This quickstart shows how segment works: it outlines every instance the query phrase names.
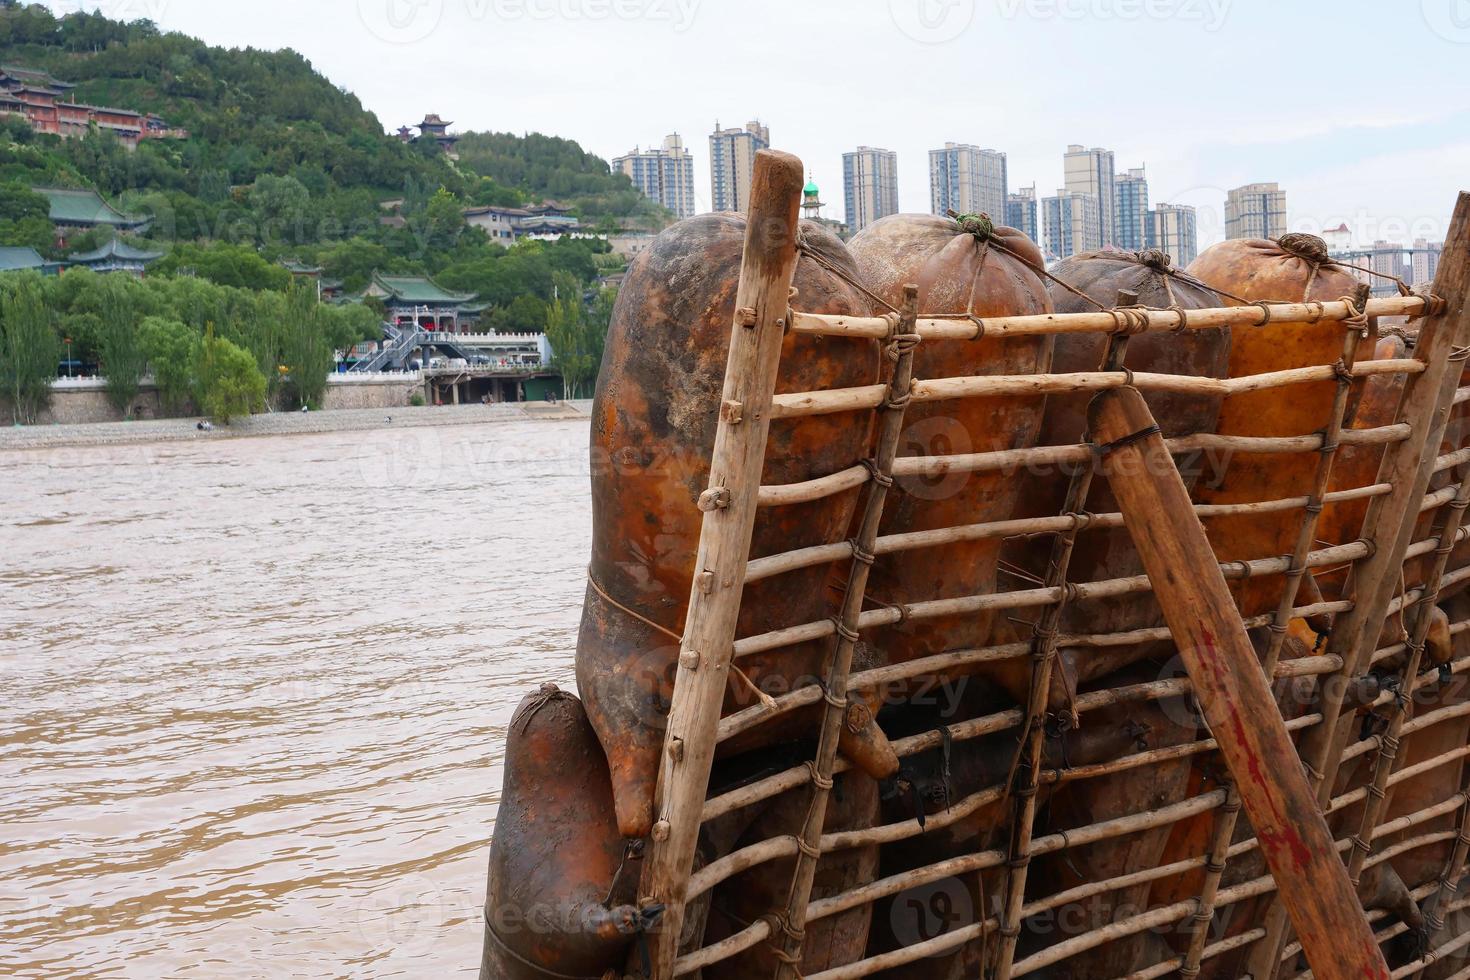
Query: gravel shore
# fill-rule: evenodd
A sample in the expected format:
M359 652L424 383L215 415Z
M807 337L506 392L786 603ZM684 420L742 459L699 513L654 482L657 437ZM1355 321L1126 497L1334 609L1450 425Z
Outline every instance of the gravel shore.
M91 446L234 438L257 436L427 426L479 424L488 422L587 418L591 402L525 402L482 405L403 407L388 409L348 409L303 413L269 413L238 419L227 426L219 424L209 431L199 431L196 418L60 425L16 426L0 430L0 451L76 446Z

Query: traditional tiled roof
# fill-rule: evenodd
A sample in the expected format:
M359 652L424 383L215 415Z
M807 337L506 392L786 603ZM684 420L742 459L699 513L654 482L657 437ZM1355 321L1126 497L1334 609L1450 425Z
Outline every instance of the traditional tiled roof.
M403 302L429 304L437 303L456 304L471 302L476 298L475 294L457 293L444 289L428 277L398 276L375 273L369 289L371 293Z
M94 226L103 225L126 228L138 227L148 223L149 219L122 214L106 202L94 190L34 187L33 191L47 197L50 203L50 220L55 223L62 223Z
M318 275L323 271L321 267L315 266L310 266L293 259L281 260L281 265L289 272L295 275Z
M22 82L33 84L40 84L59 89L71 89L74 85L56 79L46 71L9 65L0 65L0 76L8 76Z
M162 257L164 253L159 251L150 251L136 248L115 237L99 248L89 252L72 254L67 258L70 262L81 264L101 263L111 259L127 262L150 262Z
M28 269L42 269L47 263L35 249L28 247L0 246L0 271L14 271Z

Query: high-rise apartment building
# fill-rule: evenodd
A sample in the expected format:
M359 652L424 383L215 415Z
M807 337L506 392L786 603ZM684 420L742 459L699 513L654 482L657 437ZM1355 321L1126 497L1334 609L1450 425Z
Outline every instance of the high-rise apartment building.
M1258 239L1277 238L1287 231L1286 194L1276 183L1252 183L1229 191L1225 205L1225 230L1227 239Z
M1432 284L1436 276L1444 242L1431 242L1421 238L1414 241L1411 257L1411 285L1415 286Z
M1148 186L1144 168L1132 168L1115 180L1114 231L1112 243L1123 250L1139 251L1147 247L1149 205Z
M1055 258L1062 258L1102 249L1101 213L1098 198L1089 193L1079 193L1063 187L1055 196L1042 199L1041 206L1044 227L1045 247Z
M892 151L860 145L856 150L843 154L843 175L847 229L854 234L878 219L898 212L897 167L897 154Z
M1090 195L1097 201L1101 234L1101 244L1110 244L1116 242L1115 231L1116 194L1114 153L1109 150L1098 148L1087 149L1080 145L1070 144L1064 157L1065 189L1075 195Z
M756 121L751 121L743 128L720 129L717 121L715 131L709 136L711 177L711 202L714 211L744 211L748 209L755 153L770 146L769 129Z
M1158 249L1171 256L1173 266L1182 269L1192 263L1198 254L1196 209L1190 206L1175 205L1161 202L1148 214L1148 233L1146 247Z
M1007 162L1005 153L970 145L947 142L943 148L931 150L929 156L931 195L931 213L942 216L951 210L960 213L983 213L989 215L998 223L1004 219L1008 191Z
M1038 203L1035 184L1030 187L1021 188L1015 193L1007 195L1005 225L1022 231L1034 242L1040 244L1041 240L1038 218Z
M613 170L627 175L638 190L651 199L663 205L681 219L693 216L695 211L693 158L676 132L664 138L662 149L634 150L611 161Z

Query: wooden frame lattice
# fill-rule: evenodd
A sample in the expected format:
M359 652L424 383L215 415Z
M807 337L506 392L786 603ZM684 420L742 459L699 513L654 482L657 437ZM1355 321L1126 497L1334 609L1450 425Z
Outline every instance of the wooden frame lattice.
M1335 380L1331 408L1320 431L1273 439L1197 435L1169 441L1170 452L1320 453L1310 490L1304 497L1196 507L1199 516L1301 511L1292 553L1220 565L1228 580L1280 575L1284 585L1275 611L1244 622L1266 630L1265 676L1315 679L1318 696L1306 714L1288 721L1325 815L1362 805L1356 825L1336 842L1353 876L1415 848L1450 845L1451 856L1438 880L1415 890L1437 946L1394 976L1414 976L1470 941L1441 935L1448 915L1470 908L1456 893L1470 857L1470 792L1465 787L1418 811L1386 819L1380 801L1392 786L1470 757L1467 746L1405 767L1394 748L1414 732L1470 715L1470 702L1415 713L1399 697L1470 672L1470 656L1423 670L1431 610L1442 590L1470 581L1470 568L1451 568L1453 546L1469 539L1470 483L1453 479L1470 461L1470 447L1441 447L1450 410L1470 398L1459 385L1470 330L1470 195L1460 195L1434 294L1354 302L1284 303L1196 311L1138 310L1126 322L1114 312L972 319L924 316L910 299L898 315L859 317L802 313L786 307L797 256L797 209L804 172L795 157L765 151L758 157L722 400L739 410L720 412L705 513L659 779L653 836L640 901L663 907L663 921L629 968L638 974L646 951L653 980L687 976L765 942L775 951L778 980L794 980L809 924L946 877L1004 868L1003 905L984 918L922 942L807 976L805 980L850 980L985 939L993 978L1020 977L1144 929L1183 923L1189 939L1182 953L1136 972L1133 977L1194 976L1214 957L1246 948L1256 980L1294 974L1299 952L1280 902L1256 928L1214 942L1209 926L1217 909L1276 891L1271 875L1225 885L1228 863L1259 849L1256 839L1236 840L1241 798L1232 783L1161 808L1058 833L1037 833L1035 797L1039 788L1112 775L1217 750L1214 737L1137 752L1091 766L1046 769L1040 744L1051 666L1060 645L1102 648L1171 638L1167 626L1112 634L1057 635L1065 602L1150 591L1147 576L1069 583L1068 560L1077 535L1124 526L1120 515L1085 513L1091 466L1078 467L1059 516L885 535L880 527L886 492L896 477L1083 461L1091 447L1045 447L944 457L896 457L905 406L913 401L1136 388L1224 395ZM899 758L998 732L1015 732L1020 745L1015 783L985 787L928 819L836 832L822 830L832 780L851 766L836 750L848 692L937 672L1024 657L1032 662L1030 703L892 741ZM1344 328L1339 362L1225 381L1127 372L1123 361L1128 333L1258 326L1268 321L1338 321ZM1054 548L1044 581L1036 588L864 609L867 570L879 554L1022 534L1053 534ZM1109 351L1098 371L1086 374L913 379L913 346L982 336L1110 333ZM1004 847L951 858L813 900L811 880L822 855L849 848L890 843L943 829L1008 796L1013 804ZM1208 846L1196 857L1039 897L1026 894L1026 866L1033 858L1213 813ZM854 672L852 648L864 630L905 620L1029 607L1039 612L1031 639ZM874 458L804 485L759 485L770 420L863 409L876 413ZM849 562L848 587L832 618L737 639L735 627L743 585L801 567ZM1090 896L1203 868L1198 895L1110 923L1018 957L1016 933L1027 917ZM884 384L821 392L775 394L782 337L787 331L884 343L892 361ZM800 708L822 704L813 759L709 798L708 783L717 745ZM689 905L741 871L780 859L794 867L784 906L711 945L679 949ZM757 509L820 499L857 488L864 492L854 539L751 560L748 552ZM825 637L831 645L824 681L720 717L725 682L741 657ZM798 834L761 840L694 868L703 823L792 791L808 793L809 807ZM1404 392L1395 423L1364 430L1345 427L1354 381L1384 373L1404 378ZM1420 317L1412 358L1356 362L1359 339L1373 316ZM1190 694L1188 677L1094 691L1076 696L1077 713ZM1398 690L1369 690L1365 706L1391 712L1386 732L1355 738L1352 724L1367 670L1401 656ZM1368 485L1331 490L1336 452L1343 445L1382 445L1382 469ZM1326 504L1367 500L1363 534L1358 541L1320 547L1315 533ZM1325 649L1311 656L1280 659L1289 621L1327 613L1338 617ZM1352 598L1299 605L1299 586L1312 569L1349 566ZM1333 794L1340 765L1370 756L1368 784ZM1402 613L1405 637L1380 647L1384 623ZM1401 571L1412 560L1428 567L1422 583L1405 588ZM1454 816L1457 830L1415 830ZM1379 929L1382 943L1405 931L1397 922Z

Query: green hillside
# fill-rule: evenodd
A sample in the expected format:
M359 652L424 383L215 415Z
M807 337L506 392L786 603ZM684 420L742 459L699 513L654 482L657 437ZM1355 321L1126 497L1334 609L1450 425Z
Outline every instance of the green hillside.
M572 205L585 222L659 224L667 214L636 192L625 178L569 140L537 135L469 134L458 164L429 142L409 145L385 133L384 124L353 95L335 86L294 50L221 49L182 34L161 32L147 20L124 24L99 14L77 13L57 18L44 7L9 4L0 9L0 63L40 69L75 85L76 100L158 114L191 134L187 140L147 140L133 153L105 135L70 141L34 136L13 120L0 135L0 180L92 184L108 196L159 215L160 233L177 240L228 240L264 246L305 246L362 236L379 243L400 257L427 259L412 226L441 188L462 204L512 204L554 198ZM410 229L382 229L380 202L401 198Z
M143 21L122 23L91 12L55 16L44 7L0 0L0 66L40 70L74 86L75 101L157 114L188 137L144 140L133 151L101 130L73 140L37 133L19 116L0 116L0 246L30 246L52 260L96 247L104 233L74 234L60 247L37 185L93 187L125 213L153 218L143 245L166 252L142 283L122 272L100 277L74 268L55 280L11 272L0 283L0 397L18 421L33 417L60 349L121 379L115 402L122 408L145 363L178 379L177 394L207 405L219 364L250 375L223 385L249 394L243 412L283 390L297 402L316 404L318 375L333 350L379 333L372 308L319 309L290 286L282 259L317 265L350 293L362 290L374 271L431 275L448 288L476 293L489 305L481 323L497 329L554 331L553 350L573 385L584 380L611 308L611 291L597 292L597 278L617 265L606 242L588 239L524 240L507 249L465 222L462 210L473 204L512 205L554 199L571 206L584 225L660 227L670 216L573 141L541 135L468 134L456 161L431 141L404 143L352 94L330 83L294 50L223 49Z

